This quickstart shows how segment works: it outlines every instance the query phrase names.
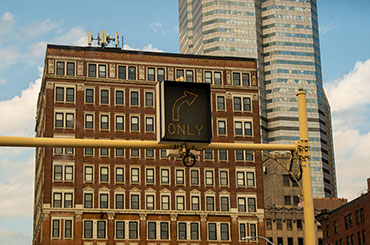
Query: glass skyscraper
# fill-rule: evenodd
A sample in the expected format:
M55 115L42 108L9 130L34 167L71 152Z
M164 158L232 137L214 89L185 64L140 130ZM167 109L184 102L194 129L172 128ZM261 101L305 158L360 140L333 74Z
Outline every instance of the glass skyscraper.
M316 0L179 0L180 49L180 53L223 56L235 56L256 58L258 63L259 90L262 142L267 143L290 144L295 141L299 140L299 130L296 93L301 88L307 92L307 106L311 152L311 158L313 193L314 197L337 197L337 191L330 108L323 88Z

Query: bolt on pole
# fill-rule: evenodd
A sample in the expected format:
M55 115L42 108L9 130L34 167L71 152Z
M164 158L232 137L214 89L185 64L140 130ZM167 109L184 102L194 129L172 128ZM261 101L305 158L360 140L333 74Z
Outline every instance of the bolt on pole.
M300 150L302 162L302 184L303 188L304 208L304 220L305 242L306 245L316 245L316 237L314 221L314 212L312 192L311 170L310 163L309 143L308 130L307 116L306 103L306 94L302 89L297 93L298 105L299 126L300 130L300 141L303 149Z

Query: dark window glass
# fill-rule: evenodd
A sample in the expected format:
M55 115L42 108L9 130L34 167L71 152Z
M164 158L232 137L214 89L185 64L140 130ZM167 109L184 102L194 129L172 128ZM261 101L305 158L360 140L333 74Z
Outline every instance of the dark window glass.
M124 91L120 90L116 90L116 104L119 105L123 105L124 103Z
M117 221L116 224L116 238L119 239L124 239L125 237L125 222L123 221Z
M151 92L145 92L145 106L152 107L153 107L154 103L153 102L153 93Z
M124 194L116 194L115 197L116 207L114 208L119 209L123 209L124 207Z
M168 222L160 222L160 239L169 239L169 226Z
M64 235L65 238L72 238L72 220L65 220Z
M88 77L96 77L96 64L89 64L88 67Z
M237 111L241 111L242 107L241 109L241 97L234 97L234 110Z
M53 196L53 207L62 207L62 193L54 193Z
M217 240L217 236L216 223L208 223L208 240Z
M84 208L93 208L93 194L91 193L85 193L84 196Z
M221 223L221 240L229 240L229 224L227 223Z
M131 98L130 102L131 106L138 106L139 104L139 97L138 97L139 95L137 91L131 91L131 96L130 100Z
M191 199L191 208L193 211L197 211L200 210L199 205L199 197L197 196L192 196Z
M205 71L205 83L213 84L212 83L212 72L210 71Z
M139 117L135 116L132 116L131 119L131 131L139 131Z
M116 170L116 182L124 182L124 168L117 167Z
M130 66L128 68L128 79L131 80L135 80L136 78L136 67Z
M59 238L60 228L60 220L53 220L52 235L53 238Z
M100 63L99 68L99 78L106 78L106 65L101 65Z
M266 219L266 228L267 230L271 230L272 228L272 220L270 219Z
M154 130L154 118L152 117L146 117L146 131L149 132L153 132Z
M105 130L109 129L109 116L107 115L101 115L101 126L100 124L101 129Z
M148 222L148 239L156 239L156 222Z
M284 205L291 205L291 196L284 196Z
M155 81L155 68L148 68L147 73L148 71L147 78L150 82L151 81Z
M246 225L242 223L239 225L239 234L240 232L239 237L240 241L241 240L245 239L246 235Z
M138 223L136 222L129 222L129 239L138 239Z
M74 114L72 113L66 113L66 127L71 128L75 127L74 126Z
M219 85L223 84L222 83L222 81L221 72L214 72L214 84Z
M56 87L56 101L61 102L65 101L64 100L64 87Z
M191 170L190 175L191 173L191 184L194 185L199 185L199 171L197 170Z
M72 208L73 206L73 197L72 193L64 193L64 207L67 208Z
M227 160L227 151L225 150L221 150L217 151L219 152L219 160Z
M100 208L108 208L108 194L100 194Z
M280 219L276 219L276 226L277 230L282 230L282 220Z
M100 170L100 181L103 182L108 182L109 180L109 171L108 167L101 167Z
M240 73L233 73L233 85L235 85L239 86L240 84Z
M287 230L292 230L292 220L291 219L287 219L286 222Z
M184 79L184 70L180 69L177 69L176 72L176 79L179 78L183 77Z
M190 224L191 234L191 240L199 240L199 224L197 223L192 223Z
M85 128L88 129L93 129L93 114L85 114Z
M126 79L126 66L118 66L118 78L121 79Z
M93 236L93 221L84 221L84 238L92 238Z
M251 212L256 212L256 199L254 198L248 198L248 211Z
M85 102L88 103L94 103L94 90L92 89L86 89L85 96Z
M217 109L220 110L225 110L225 97L223 96L217 96Z
M250 86L250 84L249 73L243 73L242 76L242 85L245 86Z
M64 69L65 63L63 62L57 62L56 76L57 75L64 75Z
M186 70L186 82L194 82L193 71L191 70Z
M75 72L75 63L71 62L67 62L67 75L70 76L74 76Z
M211 150L205 150L204 153L204 159L213 159L213 151Z
M218 134L223 135L227 134L226 133L226 122L224 121L218 121Z
M139 209L139 195L131 195L131 209Z
M288 186L289 187L290 186L290 182L289 175L283 175L283 186Z
M62 166L60 165L54 165L54 180L62 180Z
M209 211L214 211L214 197L208 197L210 196L206 197L206 210Z
M243 98L243 110L246 111L251 111L251 107L250 98Z
M229 198L227 197L221 197L221 211L229 211Z
M179 222L178 225L178 236L179 240L183 240L187 239L187 235L185 234L187 234L186 229L186 223L182 222Z
M116 130L124 130L124 116L116 116Z
M165 79L165 70L162 68L158 68L157 71L157 80L160 81L164 81Z
M103 90L102 88L101 93L101 104L109 104L109 90Z
M228 172L226 171L220 171L220 185L223 186L227 186L228 184Z
M106 238L106 221L98 221L97 224L97 238Z

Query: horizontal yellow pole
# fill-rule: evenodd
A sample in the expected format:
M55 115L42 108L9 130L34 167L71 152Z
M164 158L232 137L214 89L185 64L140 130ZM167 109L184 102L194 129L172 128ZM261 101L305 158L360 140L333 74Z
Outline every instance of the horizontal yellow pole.
M84 139L62 138L44 138L38 137L34 138L28 137L18 137L0 136L0 146L7 147L45 147L49 146L54 147L74 147L81 148L85 147L102 148L131 148L154 149L177 149L180 143L176 144L175 143L169 144L166 143L160 144L155 141L124 140L120 140L114 139L115 140L97 139ZM270 144L261 144L239 143L222 143L219 142L215 143L211 143L207 145L199 144L187 144L188 149L215 149L238 150L269 150L267 151L279 150L288 151L296 149L296 145Z

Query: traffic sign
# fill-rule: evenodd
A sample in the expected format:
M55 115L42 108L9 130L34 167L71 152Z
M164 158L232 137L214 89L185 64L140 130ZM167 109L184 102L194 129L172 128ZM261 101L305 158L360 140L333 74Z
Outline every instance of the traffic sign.
M195 83L171 81L163 81L158 84L157 89L158 100L157 107L158 128L160 131L157 138L159 142L185 142L206 143L210 143L212 135L211 120L210 93L210 84L202 83Z

